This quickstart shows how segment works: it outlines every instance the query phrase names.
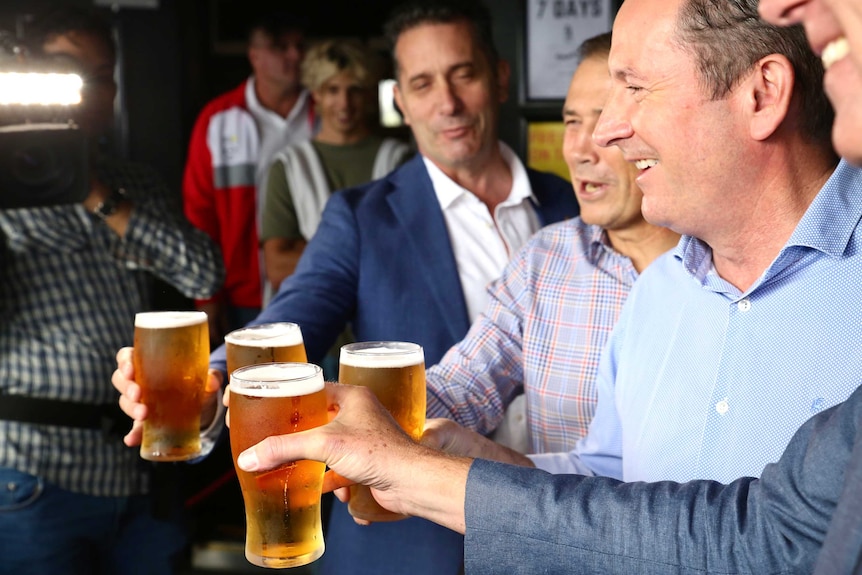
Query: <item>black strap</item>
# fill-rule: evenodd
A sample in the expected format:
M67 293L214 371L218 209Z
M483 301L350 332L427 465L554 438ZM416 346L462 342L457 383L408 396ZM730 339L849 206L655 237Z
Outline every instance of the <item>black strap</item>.
M120 409L118 403L104 404L100 405L30 397L21 395L9 394L0 391L0 420L6 420L37 424L100 430L107 434L120 435L130 428L131 421Z

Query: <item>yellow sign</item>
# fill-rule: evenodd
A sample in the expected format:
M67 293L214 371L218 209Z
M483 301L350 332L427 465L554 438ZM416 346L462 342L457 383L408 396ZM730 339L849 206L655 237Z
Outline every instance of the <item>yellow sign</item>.
M565 125L561 122L530 122L528 126L528 144L527 148L528 166L537 170L554 173L570 181L570 174L562 153L562 147Z

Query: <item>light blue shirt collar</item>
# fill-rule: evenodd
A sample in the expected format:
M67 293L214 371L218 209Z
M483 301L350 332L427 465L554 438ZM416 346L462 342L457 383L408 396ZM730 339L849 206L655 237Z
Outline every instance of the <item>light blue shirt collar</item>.
M852 166L843 159L812 202L783 248L773 262L757 282L752 285L746 293L752 292L786 267L790 260L799 259L799 248L816 250L836 258L844 254L862 214L862 169ZM682 236L672 256L681 262L687 274L708 289L737 296L742 295L740 291L717 275L713 264L711 247L697 237Z

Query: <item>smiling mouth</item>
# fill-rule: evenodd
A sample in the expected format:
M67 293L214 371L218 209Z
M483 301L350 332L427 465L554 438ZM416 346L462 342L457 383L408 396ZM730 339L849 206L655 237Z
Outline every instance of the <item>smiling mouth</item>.
M822 53L821 58L825 70L827 70L834 64L848 55L849 51L849 43L844 36L836 39L827 44Z
M652 159L643 159L634 161L635 167L639 170L645 170L653 167L658 164L658 160Z

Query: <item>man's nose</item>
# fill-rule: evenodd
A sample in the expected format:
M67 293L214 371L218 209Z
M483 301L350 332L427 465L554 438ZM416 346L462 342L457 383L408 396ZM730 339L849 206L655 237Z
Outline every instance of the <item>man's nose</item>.
M577 163L585 163L594 164L598 162L598 156L596 148L592 138L592 131L586 126L576 132L567 134L564 141L564 147L571 159Z
M463 105L457 89L453 84L447 81L444 81L439 84L436 95L438 100L438 104L440 112L446 115L456 114L462 109Z
M627 116L626 106L623 105L619 96L615 94L616 90L612 90L612 92L605 104L592 135L593 142L602 147L609 147L615 145L617 141L626 139L631 137L633 133L632 128Z

